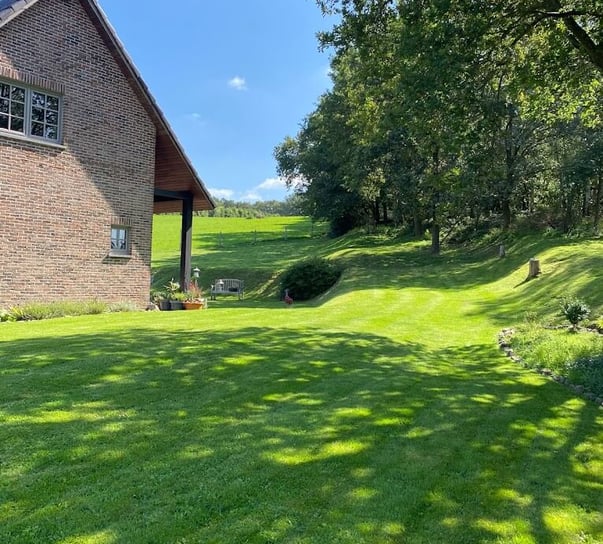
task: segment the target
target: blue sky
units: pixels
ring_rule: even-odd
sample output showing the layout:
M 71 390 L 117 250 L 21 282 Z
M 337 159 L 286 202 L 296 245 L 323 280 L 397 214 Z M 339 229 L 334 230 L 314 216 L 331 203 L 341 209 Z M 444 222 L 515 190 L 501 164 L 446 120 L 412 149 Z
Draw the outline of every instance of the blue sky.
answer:
M 313 0 L 100 0 L 100 4 L 168 120 L 194 166 L 213 196 L 241 201 L 284 199 L 288 194 L 281 181 L 277 179 L 273 150 L 287 135 L 295 135 L 303 118 L 313 110 L 320 95 L 330 87 L 328 53 L 319 51 L 315 32 L 329 29 L 334 22 L 324 17 Z

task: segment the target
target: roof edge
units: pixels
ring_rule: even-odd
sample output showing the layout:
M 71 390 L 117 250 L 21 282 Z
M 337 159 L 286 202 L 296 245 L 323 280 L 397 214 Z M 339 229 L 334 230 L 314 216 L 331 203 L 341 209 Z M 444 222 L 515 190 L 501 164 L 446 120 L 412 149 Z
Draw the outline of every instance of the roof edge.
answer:
M 0 11 L 0 28 L 1 28 L 24 11 L 35 4 L 39 0 L 15 0 L 10 6 Z

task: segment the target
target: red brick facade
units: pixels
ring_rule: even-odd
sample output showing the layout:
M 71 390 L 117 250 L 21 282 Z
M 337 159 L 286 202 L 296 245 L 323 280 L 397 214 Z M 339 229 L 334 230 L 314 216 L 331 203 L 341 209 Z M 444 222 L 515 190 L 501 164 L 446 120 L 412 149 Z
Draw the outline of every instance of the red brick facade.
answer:
M 150 281 L 151 239 L 154 190 L 156 127 L 78 0 L 43 0 L 36 3 L 0 29 L 0 81 L 36 81 L 37 87 L 63 91 L 62 143 L 59 147 L 0 133 L 0 308 L 32 301 L 79 300 L 127 301 L 143 306 L 147 303 Z M 116 223 L 130 227 L 131 257 L 119 258 L 109 256 L 111 228 Z

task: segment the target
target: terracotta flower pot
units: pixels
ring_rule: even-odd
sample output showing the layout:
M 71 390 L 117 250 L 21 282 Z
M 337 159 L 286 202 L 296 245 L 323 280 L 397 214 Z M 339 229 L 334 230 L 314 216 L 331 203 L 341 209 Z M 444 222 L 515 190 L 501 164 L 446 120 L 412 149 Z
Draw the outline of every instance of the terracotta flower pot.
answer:
M 183 302 L 184 308 L 185 310 L 189 310 L 202 309 L 204 305 L 203 302 Z

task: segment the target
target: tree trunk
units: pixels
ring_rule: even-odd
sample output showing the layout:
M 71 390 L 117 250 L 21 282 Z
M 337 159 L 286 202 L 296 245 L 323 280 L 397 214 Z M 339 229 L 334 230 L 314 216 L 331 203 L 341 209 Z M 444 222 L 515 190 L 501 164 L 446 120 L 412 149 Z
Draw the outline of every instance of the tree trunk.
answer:
M 388 224 L 389 220 L 388 216 L 388 212 L 387 205 L 385 201 L 382 201 L 382 212 L 383 222 L 384 224 Z
M 431 228 L 431 250 L 432 254 L 437 255 L 440 253 L 440 225 L 434 221 Z
M 420 214 L 417 206 L 414 207 L 413 214 L 414 235 L 416 238 L 420 238 L 424 235 L 423 223 L 422 218 Z
M 373 204 L 371 208 L 372 208 L 373 221 L 374 225 L 379 225 L 381 221 L 380 210 L 380 204 L 378 199 L 376 199 Z
M 436 189 L 432 198 L 431 209 L 432 220 L 431 233 L 431 250 L 432 254 L 437 255 L 440 253 L 440 225 L 438 219 L 438 206 L 440 198 L 439 190 Z M 440 150 L 438 145 L 436 145 L 433 150 L 432 156 L 433 166 L 433 173 L 439 181 L 440 171 Z
M 563 222 L 562 229 L 564 233 L 568 233 L 571 230 L 575 223 L 574 219 L 573 206 L 572 196 L 568 195 L 562 199 L 563 218 Z
M 540 262 L 538 259 L 532 258 L 529 261 L 529 267 L 528 278 L 534 278 L 541 274 L 540 266 Z
M 501 204 L 502 212 L 503 225 L 502 226 L 504 231 L 506 231 L 510 228 L 512 216 L 510 201 L 509 197 L 504 197 L 504 198 Z
M 505 159 L 506 175 L 505 177 L 506 185 L 503 190 L 503 195 L 501 198 L 501 207 L 503 222 L 502 226 L 504 231 L 508 230 L 510 226 L 512 217 L 511 206 L 511 195 L 514 191 L 515 179 L 515 170 L 517 154 L 517 148 L 514 142 L 514 123 L 515 111 L 512 105 L 508 106 L 508 116 L 505 139 Z
M 600 221 L 601 217 L 601 208 L 603 193 L 603 173 L 601 170 L 598 176 L 598 182 L 594 200 L 593 218 L 593 222 L 594 230 L 598 231 Z

